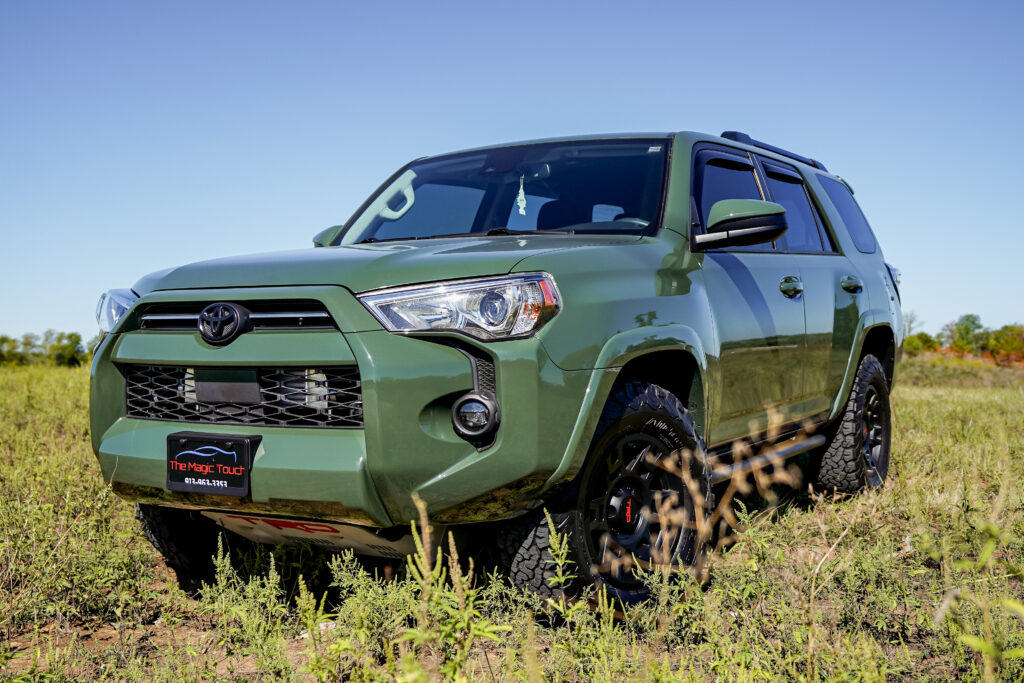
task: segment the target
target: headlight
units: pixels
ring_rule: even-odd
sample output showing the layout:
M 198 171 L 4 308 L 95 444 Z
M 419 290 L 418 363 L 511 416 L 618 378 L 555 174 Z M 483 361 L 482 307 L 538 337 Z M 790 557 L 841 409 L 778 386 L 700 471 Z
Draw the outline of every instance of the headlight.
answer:
M 96 307 L 96 318 L 101 334 L 109 333 L 139 297 L 129 289 L 113 289 L 102 294 Z
M 358 296 L 362 302 L 387 330 L 400 332 L 452 330 L 488 341 L 530 336 L 560 310 L 560 300 L 556 286 L 550 275 L 540 273 L 448 282 L 386 289 Z

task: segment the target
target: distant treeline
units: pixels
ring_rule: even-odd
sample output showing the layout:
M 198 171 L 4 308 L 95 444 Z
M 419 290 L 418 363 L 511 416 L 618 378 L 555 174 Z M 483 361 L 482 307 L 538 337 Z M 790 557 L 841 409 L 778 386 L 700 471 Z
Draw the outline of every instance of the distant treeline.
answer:
M 995 330 L 984 327 L 979 316 L 975 314 L 966 314 L 946 324 L 938 335 L 934 336 L 922 331 L 914 332 L 921 324 L 915 313 L 909 311 L 905 316 L 906 335 L 903 352 L 912 357 L 927 352 L 941 352 L 959 355 L 969 355 L 987 358 L 1001 365 L 1024 363 L 1024 324 L 1007 325 Z M 72 332 L 61 332 L 51 329 L 42 334 L 25 334 L 19 339 L 0 334 L 0 365 L 45 364 L 74 367 L 87 363 L 100 337 L 95 338 L 84 344 L 80 334 Z
M 73 332 L 59 332 L 50 328 L 42 335 L 31 333 L 24 335 L 19 339 L 0 334 L 0 365 L 19 365 L 44 364 L 71 367 L 76 367 L 87 362 L 90 357 L 90 349 L 94 348 L 96 339 L 90 342 L 87 349 L 80 334 Z
M 979 316 L 975 314 L 962 315 L 957 320 L 947 323 L 936 337 L 924 332 L 913 333 L 913 328 L 918 322 L 916 316 L 911 312 L 905 316 L 908 335 L 904 342 L 904 352 L 913 357 L 927 351 L 976 356 L 987 358 L 1001 365 L 1024 363 L 1024 325 L 1020 324 L 1005 325 L 995 330 L 984 327 Z

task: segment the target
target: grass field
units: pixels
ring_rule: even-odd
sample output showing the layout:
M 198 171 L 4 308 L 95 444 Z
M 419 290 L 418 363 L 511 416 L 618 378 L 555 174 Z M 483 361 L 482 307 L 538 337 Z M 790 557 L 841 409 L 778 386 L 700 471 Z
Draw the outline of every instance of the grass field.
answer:
M 495 576 L 466 576 L 460 564 L 420 561 L 384 580 L 349 556 L 328 557 L 303 548 L 243 559 L 237 570 L 222 557 L 216 583 L 187 596 L 139 532 L 131 507 L 108 492 L 89 447 L 87 412 L 88 371 L 38 367 L 0 369 L 0 677 L 36 679 L 243 680 L 300 679 L 339 680 L 710 680 L 1024 680 L 1024 373 L 963 361 L 932 359 L 905 363 L 894 397 L 894 474 L 882 490 L 850 498 L 822 500 L 802 490 L 785 494 L 773 505 L 757 499 L 736 504 L 741 524 L 734 545 L 711 559 L 709 581 L 701 586 L 688 575 L 661 585 L 656 602 L 619 613 L 606 603 L 546 604 Z

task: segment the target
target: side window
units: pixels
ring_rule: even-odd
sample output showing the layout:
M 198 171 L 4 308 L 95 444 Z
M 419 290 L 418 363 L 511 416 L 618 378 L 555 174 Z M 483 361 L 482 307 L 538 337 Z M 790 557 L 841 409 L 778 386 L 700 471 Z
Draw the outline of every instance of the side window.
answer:
M 845 184 L 825 176 L 819 176 L 819 180 L 839 214 L 857 249 L 863 253 L 873 253 L 876 249 L 876 241 L 870 226 L 855 199 Z
M 711 157 L 703 166 L 698 199 L 702 225 L 706 228 L 708 215 L 715 202 L 726 199 L 762 199 L 754 174 L 753 166 L 743 168 L 742 162 L 735 164 L 717 157 Z
M 745 158 L 714 152 L 698 152 L 698 165 L 699 187 L 694 189 L 702 225 L 706 230 L 709 211 L 716 202 L 725 199 L 763 199 L 756 180 L 753 167 Z M 773 251 L 773 245 L 769 243 L 743 247 L 744 251 Z
M 786 209 L 787 231 L 778 241 L 779 250 L 801 253 L 819 253 L 825 251 L 814 211 L 810 203 L 801 177 L 795 170 L 765 161 L 763 165 L 766 176 L 766 182 L 771 201 L 778 203 Z
M 461 226 L 472 225 L 485 193 L 483 189 L 454 185 L 426 183 L 414 189 L 413 202 L 396 220 L 388 221 L 379 219 L 380 223 L 373 235 L 376 239 L 393 239 L 414 236 L 420 237 L 446 234 L 453 231 L 452 226 Z M 388 208 L 401 213 L 408 200 L 398 197 Z

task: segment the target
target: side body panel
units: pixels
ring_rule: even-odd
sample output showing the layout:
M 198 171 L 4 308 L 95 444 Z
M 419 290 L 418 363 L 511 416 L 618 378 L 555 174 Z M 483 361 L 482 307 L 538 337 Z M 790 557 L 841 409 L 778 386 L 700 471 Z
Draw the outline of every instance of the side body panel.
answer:
M 807 415 L 804 404 L 805 344 L 804 300 L 801 294 L 789 299 L 779 289 L 784 278 L 800 275 L 796 265 L 786 254 L 733 252 L 703 254 L 702 262 L 711 314 L 717 330 L 720 352 L 720 384 L 709 409 L 708 442 L 714 444 L 732 440 L 767 427 L 769 412 L 779 412 L 786 423 Z
M 798 264 L 804 285 L 805 316 L 807 333 L 807 352 L 805 370 L 806 387 L 812 413 L 831 412 L 835 398 L 840 395 L 850 358 L 859 346 L 861 331 L 861 312 L 869 309 L 869 297 L 863 293 L 851 293 L 840 287 L 840 281 L 854 270 L 850 263 L 842 254 L 825 254 L 819 255 L 801 254 L 793 256 Z

